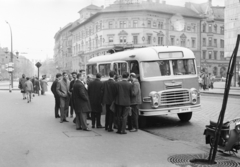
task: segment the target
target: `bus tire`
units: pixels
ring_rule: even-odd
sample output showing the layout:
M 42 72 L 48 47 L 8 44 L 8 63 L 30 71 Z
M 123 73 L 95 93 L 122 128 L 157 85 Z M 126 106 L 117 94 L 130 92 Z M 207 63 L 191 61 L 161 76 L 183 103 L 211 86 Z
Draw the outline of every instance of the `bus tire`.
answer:
M 178 115 L 179 119 L 183 122 L 187 122 L 191 119 L 192 115 L 192 112 L 188 112 L 186 113 L 178 113 Z
M 139 128 L 145 128 L 147 123 L 147 118 L 144 116 L 139 116 Z

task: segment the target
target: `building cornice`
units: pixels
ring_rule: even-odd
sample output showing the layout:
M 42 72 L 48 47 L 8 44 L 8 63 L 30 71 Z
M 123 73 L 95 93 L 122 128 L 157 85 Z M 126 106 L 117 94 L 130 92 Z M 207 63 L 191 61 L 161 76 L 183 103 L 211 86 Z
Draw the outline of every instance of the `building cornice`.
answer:
M 93 15 L 87 19 L 83 22 L 70 29 L 70 32 L 72 32 L 82 26 L 88 23 L 89 21 L 90 23 L 93 19 L 102 14 L 120 13 L 124 13 L 129 12 L 129 13 L 138 12 L 150 12 L 164 14 L 172 15 L 176 14 L 176 13 L 172 11 L 166 12 L 154 10 L 144 9 L 139 9 L 135 10 L 129 10 L 113 11 L 101 11 Z M 181 16 L 189 18 L 203 19 L 205 17 L 199 16 L 183 15 Z

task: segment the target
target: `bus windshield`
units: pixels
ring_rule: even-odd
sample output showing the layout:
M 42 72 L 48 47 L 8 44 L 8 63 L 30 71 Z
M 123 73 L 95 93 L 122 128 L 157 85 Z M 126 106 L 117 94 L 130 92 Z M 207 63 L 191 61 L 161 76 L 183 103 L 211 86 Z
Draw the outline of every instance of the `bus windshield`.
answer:
M 180 60 L 172 60 L 173 70 L 174 75 L 192 75 L 196 74 L 195 66 L 194 61 L 193 59 L 182 59 Z
M 143 65 L 144 77 L 153 77 L 162 76 L 166 76 L 170 75 L 170 69 L 169 60 L 165 60 L 163 61 L 155 61 L 143 62 Z

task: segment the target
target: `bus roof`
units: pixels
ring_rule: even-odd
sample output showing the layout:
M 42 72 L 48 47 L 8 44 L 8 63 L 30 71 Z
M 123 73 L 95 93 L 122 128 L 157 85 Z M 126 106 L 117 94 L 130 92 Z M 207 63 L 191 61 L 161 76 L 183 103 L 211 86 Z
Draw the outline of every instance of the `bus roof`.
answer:
M 129 61 L 133 60 L 142 61 L 147 61 L 160 60 L 158 53 L 165 52 L 182 52 L 183 54 L 183 59 L 188 58 L 195 58 L 194 54 L 190 49 L 182 47 L 172 46 L 156 46 L 152 47 L 149 47 L 136 49 L 128 50 L 120 52 L 117 52 L 113 54 L 107 55 L 103 55 L 89 59 L 88 64 L 92 64 L 104 62 L 121 61 Z M 169 59 L 177 59 L 175 58 L 167 58 Z M 166 58 L 164 59 L 161 60 L 166 60 Z

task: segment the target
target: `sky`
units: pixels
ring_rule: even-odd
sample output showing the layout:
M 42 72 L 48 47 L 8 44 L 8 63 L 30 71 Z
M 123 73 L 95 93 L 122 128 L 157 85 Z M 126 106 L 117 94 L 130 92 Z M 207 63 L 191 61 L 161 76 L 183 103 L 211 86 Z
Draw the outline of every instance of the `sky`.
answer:
M 87 6 L 91 4 L 91 3 L 98 6 L 105 6 L 114 1 L 115 0 L 0 0 L 0 47 L 7 47 L 11 50 L 11 38 L 9 24 L 12 30 L 13 44 L 13 51 L 15 54 L 17 50 L 21 56 L 25 56 L 31 60 L 36 59 L 42 61 L 47 58 L 52 58 L 54 53 L 54 36 L 59 29 L 69 23 L 73 22 L 79 18 L 78 11 Z M 167 4 L 182 6 L 187 2 L 202 3 L 207 2 L 207 0 L 166 0 Z M 213 5 L 224 6 L 224 0 L 212 0 Z M 9 23 L 7 25 L 6 21 Z

